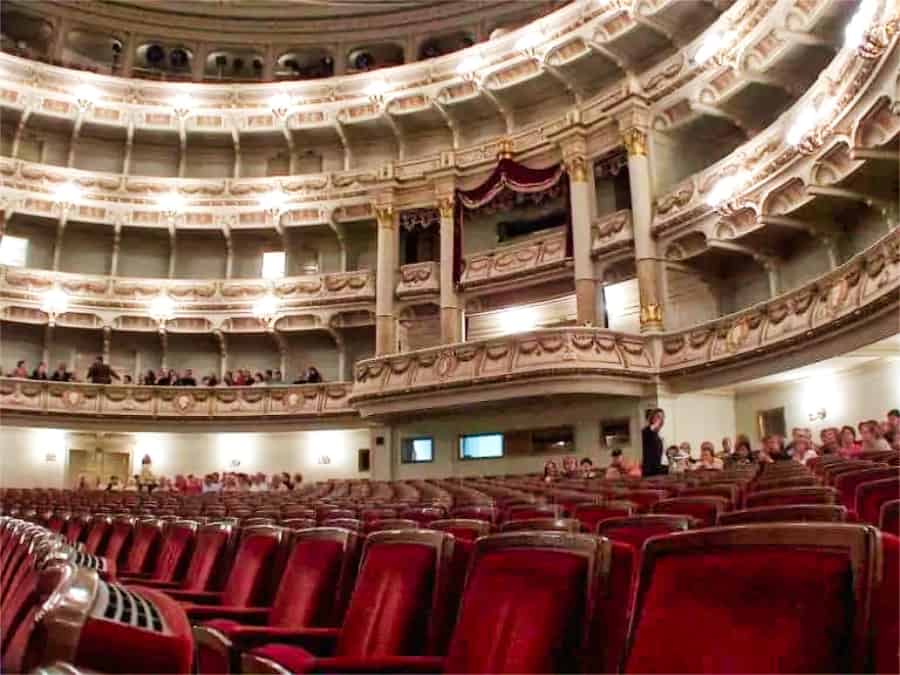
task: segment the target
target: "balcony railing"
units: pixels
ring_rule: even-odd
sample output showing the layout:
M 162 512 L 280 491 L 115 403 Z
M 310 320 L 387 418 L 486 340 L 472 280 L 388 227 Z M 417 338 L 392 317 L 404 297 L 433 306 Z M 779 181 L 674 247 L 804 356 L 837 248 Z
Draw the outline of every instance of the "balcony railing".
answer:
M 474 401 L 490 400 L 492 387 L 515 385 L 520 397 L 563 392 L 555 388 L 560 379 L 566 380 L 564 389 L 570 393 L 639 393 L 639 388 L 656 370 L 645 338 L 592 328 L 559 328 L 537 330 L 503 337 L 462 343 L 363 360 L 356 364 L 352 402 L 365 415 L 370 404 L 380 399 L 409 396 L 410 406 L 427 406 L 424 397 L 449 395 L 445 401 L 448 405 L 462 402 L 458 397 L 453 398 L 453 390 L 466 389 Z
M 485 251 L 469 255 L 465 259 L 461 282 L 463 286 L 475 286 L 495 281 L 508 280 L 540 271 L 563 267 L 567 259 L 565 253 L 565 228 L 560 227 L 545 231 L 519 242 L 504 245 Z
M 0 409 L 6 414 L 62 415 L 76 417 L 164 419 L 249 418 L 323 418 L 356 414 L 348 402 L 352 384 L 340 382 L 306 385 L 235 387 L 167 387 L 49 382 L 0 377 Z
M 438 293 L 440 289 L 440 264 L 434 260 L 400 266 L 400 278 L 396 290 L 396 294 L 402 297 Z

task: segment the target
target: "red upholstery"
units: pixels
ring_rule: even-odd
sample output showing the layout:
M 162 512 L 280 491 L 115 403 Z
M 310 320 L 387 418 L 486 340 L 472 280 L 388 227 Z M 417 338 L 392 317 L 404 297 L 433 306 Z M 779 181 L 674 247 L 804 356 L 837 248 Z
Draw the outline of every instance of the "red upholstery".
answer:
M 643 514 L 642 515 L 608 519 L 598 524 L 597 534 L 632 546 L 639 552 L 647 539 L 654 536 L 663 535 L 678 531 L 683 531 L 697 525 L 699 521 L 689 516 L 677 515 L 667 515 Z
M 649 512 L 654 504 L 668 497 L 669 493 L 665 490 L 629 490 L 623 497 L 623 499 L 632 502 L 636 505 L 636 512 Z
M 900 539 L 893 534 L 882 533 L 882 570 L 880 587 L 873 593 L 872 620 L 873 646 L 873 664 L 875 673 L 892 674 L 900 672 Z
M 84 546 L 85 552 L 96 555 L 101 551 L 110 532 L 110 525 L 108 520 L 104 518 L 96 518 L 92 521 L 85 540 Z
M 635 506 L 632 502 L 616 501 L 603 504 L 592 504 L 578 505 L 575 510 L 574 517 L 582 522 L 585 530 L 591 532 L 596 531 L 597 524 L 606 519 L 631 515 L 635 510 Z
M 857 486 L 856 493 L 857 514 L 860 520 L 878 526 L 881 506 L 886 502 L 900 499 L 900 477 L 896 477 L 863 483 Z
M 111 561 L 116 562 L 120 561 L 132 535 L 133 529 L 133 523 L 129 520 L 114 520 L 110 532 L 103 551 L 103 555 Z
M 879 527 L 883 532 L 892 534 L 896 536 L 900 535 L 900 499 L 887 501 L 883 503 L 880 511 L 879 522 Z
M 558 505 L 519 505 L 513 506 L 506 510 L 504 517 L 504 521 L 510 521 L 540 519 L 557 519 L 562 517 L 563 513 L 562 507 Z
M 860 484 L 872 481 L 897 477 L 898 473 L 896 468 L 878 467 L 880 468 L 867 468 L 851 471 L 838 475 L 835 479 L 834 485 L 839 492 L 840 501 L 848 510 L 856 511 L 856 489 Z
M 429 528 L 451 533 L 458 541 L 464 541 L 473 542 L 481 536 L 484 536 L 490 533 L 491 526 L 488 521 L 471 519 L 457 518 L 433 521 L 429 524 Z
M 120 572 L 122 576 L 141 574 L 147 571 L 151 568 L 161 535 L 161 526 L 159 521 L 138 523 L 134 530 L 132 542 L 126 558 L 125 563 Z
M 466 506 L 461 506 L 453 509 L 452 516 L 455 519 L 485 520 L 493 524 L 497 522 L 498 516 L 496 509 L 492 506 L 488 505 L 470 505 Z
M 81 539 L 85 530 L 85 521 L 80 518 L 71 518 L 65 526 L 64 535 L 67 541 L 71 544 L 77 544 Z
M 800 487 L 798 488 L 786 488 L 756 492 L 747 495 L 745 502 L 747 508 L 767 506 L 810 504 L 832 504 L 836 502 L 837 494 L 835 488 L 821 487 Z
M 863 570 L 867 570 L 874 555 L 874 537 L 860 526 L 787 524 L 742 527 L 684 533 L 650 541 L 646 544 L 625 672 L 631 673 L 804 673 L 853 672 L 862 665 L 850 652 L 859 649 L 859 631 L 864 630 L 859 603 L 864 605 L 871 581 L 864 572 L 854 579 L 850 551 L 834 546 L 815 546 L 816 537 L 821 532 L 848 535 L 867 543 L 861 554 Z M 802 545 L 790 540 L 792 529 L 801 528 Z M 854 592 L 859 588 L 862 598 L 854 602 Z
M 58 533 L 62 532 L 66 524 L 66 520 L 62 516 L 53 515 L 47 522 L 47 528 L 53 532 Z
M 719 513 L 718 525 L 729 525 L 772 522 L 843 522 L 847 520 L 848 512 L 845 507 L 836 505 L 818 504 L 814 505 L 796 505 L 759 507 L 743 510 Z
M 174 582 L 183 572 L 194 544 L 195 532 L 195 526 L 174 524 L 166 528 L 153 570 L 149 576 L 149 580 L 164 583 Z
M 681 497 L 663 500 L 655 504 L 652 509 L 655 514 L 674 514 L 690 516 L 699 520 L 702 526 L 714 526 L 720 512 L 727 510 L 728 500 L 722 497 L 706 496 L 708 497 Z

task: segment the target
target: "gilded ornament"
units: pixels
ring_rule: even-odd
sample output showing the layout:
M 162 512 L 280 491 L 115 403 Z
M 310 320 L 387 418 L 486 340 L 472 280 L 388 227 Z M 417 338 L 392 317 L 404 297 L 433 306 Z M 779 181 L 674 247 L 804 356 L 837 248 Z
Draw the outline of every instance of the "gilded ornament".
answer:
M 438 198 L 438 208 L 440 212 L 440 215 L 443 220 L 449 220 L 453 218 L 454 206 L 454 200 L 452 196 L 445 197 Z
M 627 152 L 631 156 L 647 156 L 647 136 L 646 132 L 636 127 L 632 127 L 622 132 L 622 140 Z
M 513 157 L 514 145 L 512 140 L 508 138 L 503 138 L 498 143 L 497 159 L 510 159 Z
M 660 304 L 654 303 L 642 304 L 640 310 L 640 323 L 642 327 L 647 326 L 660 325 L 662 322 L 662 308 Z
M 574 156 L 566 160 L 566 167 L 571 182 L 578 182 L 576 183 L 586 182 L 587 178 L 587 174 L 585 158 L 582 156 Z
M 389 205 L 376 205 L 374 208 L 377 222 L 380 227 L 394 227 L 394 221 L 393 217 L 394 211 L 393 206 L 388 204 Z

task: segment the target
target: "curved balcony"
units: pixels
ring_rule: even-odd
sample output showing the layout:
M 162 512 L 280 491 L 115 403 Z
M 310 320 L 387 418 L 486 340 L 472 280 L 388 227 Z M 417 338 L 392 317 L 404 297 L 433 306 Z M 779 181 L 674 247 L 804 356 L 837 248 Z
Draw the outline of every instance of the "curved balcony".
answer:
M 537 283 L 556 276 L 565 271 L 571 259 L 566 257 L 565 228 L 557 227 L 524 238 L 511 244 L 501 245 L 489 250 L 470 254 L 464 257 L 463 269 L 459 285 L 467 290 L 489 286 L 494 290 L 526 277 L 529 283 Z
M 611 394 L 640 396 L 653 377 L 655 369 L 648 343 L 642 337 L 589 328 L 562 328 L 537 330 L 506 337 L 468 342 L 360 361 L 355 366 L 355 378 L 351 402 L 363 416 L 382 415 L 546 395 L 575 394 Z
M 273 328 L 290 330 L 293 324 L 306 325 L 311 315 L 317 318 L 316 326 L 330 326 L 332 318 L 372 310 L 375 297 L 375 273 L 369 270 L 281 278 L 271 282 L 257 279 L 166 280 L 77 274 L 18 268 L 0 267 L 0 298 L 3 306 L 2 319 L 29 323 L 48 323 L 52 318 L 42 309 L 43 293 L 57 287 L 69 296 L 66 313 L 52 319 L 59 325 L 126 327 L 130 330 L 157 330 L 158 325 L 147 317 L 150 303 L 162 294 L 177 302 L 177 316 L 165 323 L 191 330 L 185 319 L 201 316 L 205 319 L 193 326 L 198 330 L 225 329 L 264 330 L 253 317 L 253 304 L 271 292 L 278 302 L 277 315 L 272 318 Z
M 355 416 L 355 411 L 349 404 L 351 384 L 339 382 L 315 385 L 235 387 L 164 387 L 45 382 L 0 377 L 0 409 L 6 417 L 21 418 L 32 424 L 36 418 L 96 419 L 101 418 L 111 423 L 132 421 L 167 420 L 186 424 L 211 419 L 251 420 L 258 419 L 304 422 L 329 421 Z

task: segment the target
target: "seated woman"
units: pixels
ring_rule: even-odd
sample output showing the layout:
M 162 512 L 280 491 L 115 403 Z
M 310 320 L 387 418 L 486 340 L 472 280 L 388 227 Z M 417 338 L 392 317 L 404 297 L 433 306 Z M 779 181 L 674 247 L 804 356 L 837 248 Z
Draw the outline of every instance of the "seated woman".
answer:
M 754 463 L 752 449 L 748 438 L 744 435 L 739 435 L 736 440 L 735 449 L 734 453 L 728 458 L 728 466 L 746 465 Z
M 688 465 L 690 456 L 689 453 L 683 453 L 679 447 L 680 446 L 672 445 L 666 449 L 666 458 L 668 465 L 668 473 L 671 475 L 681 474 L 688 470 Z
M 841 428 L 839 435 L 839 444 L 837 452 L 842 458 L 849 459 L 855 457 L 861 452 L 860 444 L 857 442 L 856 431 L 852 426 L 846 425 Z
M 579 466 L 581 478 L 588 479 L 596 478 L 597 473 L 594 468 L 593 462 L 590 458 L 586 457 L 581 459 Z
M 703 470 L 724 470 L 723 460 L 715 457 L 715 449 L 713 444 L 708 441 L 704 441 L 701 445 L 701 455 L 700 460 L 693 465 L 691 469 L 696 471 Z
M 547 483 L 553 482 L 559 479 L 559 469 L 555 461 L 551 460 L 547 460 L 544 465 L 543 476 L 542 480 Z
M 563 467 L 562 476 L 568 479 L 580 477 L 577 460 L 575 456 L 571 455 L 563 458 Z
M 788 450 L 793 460 L 801 464 L 806 465 L 808 461 L 818 456 L 818 454 L 811 446 L 808 440 L 804 437 L 799 437 L 789 446 Z

